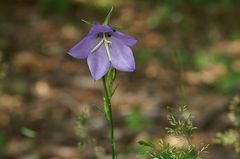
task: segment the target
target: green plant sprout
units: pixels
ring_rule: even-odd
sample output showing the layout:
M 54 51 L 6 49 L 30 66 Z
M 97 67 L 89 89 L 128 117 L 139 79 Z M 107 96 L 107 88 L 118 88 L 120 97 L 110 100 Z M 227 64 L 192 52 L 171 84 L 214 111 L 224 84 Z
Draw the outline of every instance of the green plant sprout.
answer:
M 94 137 L 92 137 L 91 132 L 89 129 L 89 125 L 91 117 L 92 117 L 90 109 L 86 107 L 80 113 L 76 122 L 76 128 L 75 126 L 76 131 L 76 135 L 77 135 L 79 140 L 78 145 L 78 147 L 80 150 L 85 152 L 82 157 L 85 158 L 97 158 L 97 148 L 96 141 Z
M 179 116 L 174 115 L 172 110 L 171 108 L 167 108 L 167 115 L 168 121 L 171 126 L 171 128 L 166 128 L 167 132 L 168 135 L 173 136 L 179 137 L 182 136 L 187 140 L 188 145 L 184 148 L 180 148 L 175 145 L 172 145 L 162 139 L 161 138 L 157 144 L 153 143 L 155 142 L 147 141 L 139 141 L 138 143 L 140 144 L 141 152 L 140 156 L 144 158 L 151 159 L 202 159 L 204 154 L 205 154 L 208 147 L 208 145 L 207 145 L 203 147 L 199 150 L 197 151 L 195 145 L 191 143 L 191 137 L 193 133 L 197 128 L 193 126 L 191 113 L 189 112 L 187 106 L 181 106 L 179 109 Z

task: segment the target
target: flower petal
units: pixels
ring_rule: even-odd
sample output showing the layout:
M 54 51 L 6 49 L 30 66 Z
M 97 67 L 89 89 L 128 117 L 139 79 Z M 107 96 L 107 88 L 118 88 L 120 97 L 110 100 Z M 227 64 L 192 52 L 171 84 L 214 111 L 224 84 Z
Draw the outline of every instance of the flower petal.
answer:
M 90 36 L 87 36 L 85 37 L 78 43 L 72 48 L 68 51 L 68 54 L 76 58 L 83 59 L 87 58 L 87 57 L 91 52 L 91 51 L 94 47 L 95 46 L 96 46 L 99 41 L 95 38 Z
M 100 79 L 106 74 L 110 67 L 110 61 L 109 61 L 107 56 L 106 51 L 103 45 L 101 45 L 96 51 L 92 53 L 88 56 L 87 61 L 91 74 L 94 80 L 98 80 Z
M 133 54 L 131 48 L 124 43 L 120 40 L 112 36 L 110 39 L 111 42 L 110 47 L 111 60 L 113 67 L 117 69 L 117 70 L 129 72 L 133 72 L 135 69 L 135 62 Z
M 112 32 L 112 27 L 111 27 L 107 25 L 102 25 L 94 23 L 88 34 L 89 35 L 94 36 L 99 33 L 101 32 L 104 33 L 108 32 Z
M 114 31 L 116 32 L 113 32 L 113 36 L 114 36 L 119 39 L 128 46 L 131 47 L 133 47 L 137 42 L 137 40 L 131 36 L 130 36 L 118 31 Z
M 88 34 L 78 43 L 72 48 L 67 53 L 76 58 L 83 59 L 87 58 L 87 57 L 91 52 L 92 49 L 98 44 L 101 39 L 97 39 L 96 36 L 98 33 L 103 32 L 111 32 L 112 30 L 113 29 L 109 26 L 105 26 L 94 23 Z

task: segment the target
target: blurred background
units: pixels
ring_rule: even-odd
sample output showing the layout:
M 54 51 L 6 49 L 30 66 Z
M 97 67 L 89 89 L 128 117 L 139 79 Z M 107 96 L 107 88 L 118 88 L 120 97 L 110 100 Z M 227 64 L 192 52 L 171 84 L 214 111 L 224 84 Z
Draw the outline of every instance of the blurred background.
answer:
M 119 158 L 130 159 L 137 157 L 137 141 L 141 139 L 164 139 L 174 143 L 177 139 L 167 137 L 165 129 L 168 125 L 166 117 L 166 105 L 176 109 L 181 105 L 188 105 L 193 117 L 194 124 L 198 129 L 193 137 L 193 142 L 199 145 L 210 144 L 206 158 L 213 159 L 238 159 L 239 155 L 234 150 L 234 146 L 225 146 L 212 144 L 213 139 L 217 132 L 227 131 L 235 126 L 228 117 L 228 107 L 233 97 L 239 93 L 240 89 L 240 0 L 130 0 L 126 1 L 114 0 L 9 0 L 0 2 L 0 159 L 105 159 L 110 158 L 110 147 L 106 121 L 98 108 L 102 108 L 102 91 L 101 82 L 92 79 L 85 61 L 74 59 L 65 53 L 88 32 L 90 26 L 82 22 L 81 19 L 102 23 L 111 6 L 115 6 L 111 23 L 116 29 L 138 38 L 138 43 L 134 49 L 137 66 L 137 70 L 133 73 L 119 73 L 117 81 L 118 88 L 113 98 L 113 110 L 119 154 Z

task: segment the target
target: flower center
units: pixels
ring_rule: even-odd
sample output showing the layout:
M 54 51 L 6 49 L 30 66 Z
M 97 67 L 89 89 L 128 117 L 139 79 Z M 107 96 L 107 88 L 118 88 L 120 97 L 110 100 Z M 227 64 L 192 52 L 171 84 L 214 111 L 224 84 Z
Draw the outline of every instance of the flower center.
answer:
M 111 61 L 111 56 L 110 52 L 109 45 L 113 43 L 107 39 L 112 36 L 111 35 L 110 33 L 99 33 L 98 35 L 97 33 L 97 38 L 99 38 L 100 36 L 101 39 L 99 43 L 91 50 L 91 53 L 95 52 L 103 43 L 106 50 L 106 53 L 108 57 L 109 61 Z

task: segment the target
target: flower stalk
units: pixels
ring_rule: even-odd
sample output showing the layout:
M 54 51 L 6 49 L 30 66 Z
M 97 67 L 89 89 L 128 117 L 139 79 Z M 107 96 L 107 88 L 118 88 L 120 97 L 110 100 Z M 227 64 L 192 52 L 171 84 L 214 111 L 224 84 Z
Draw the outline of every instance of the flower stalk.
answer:
M 111 68 L 108 73 L 108 74 L 103 77 L 102 80 L 104 88 L 104 112 L 107 120 L 108 120 L 110 128 L 111 147 L 112 151 L 112 159 L 116 159 L 117 158 L 116 149 L 116 142 L 114 134 L 114 128 L 112 112 L 111 101 L 111 99 L 114 93 L 113 84 L 114 81 L 116 77 L 116 70 L 113 68 Z

